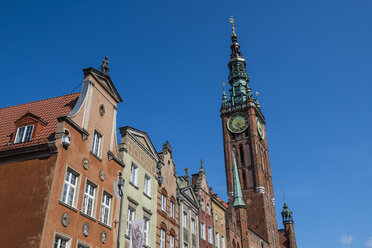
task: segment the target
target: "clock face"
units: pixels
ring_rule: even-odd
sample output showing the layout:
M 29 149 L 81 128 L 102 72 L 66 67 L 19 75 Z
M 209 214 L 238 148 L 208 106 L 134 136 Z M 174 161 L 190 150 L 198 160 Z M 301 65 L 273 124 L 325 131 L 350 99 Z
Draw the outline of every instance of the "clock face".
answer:
M 249 125 L 248 117 L 246 114 L 242 113 L 235 113 L 228 119 L 227 123 L 227 127 L 230 132 L 235 133 L 241 133 L 247 129 Z
M 257 127 L 258 133 L 262 140 L 263 138 L 264 140 L 265 135 L 263 127 L 259 119 L 257 117 L 256 119 L 257 123 Z

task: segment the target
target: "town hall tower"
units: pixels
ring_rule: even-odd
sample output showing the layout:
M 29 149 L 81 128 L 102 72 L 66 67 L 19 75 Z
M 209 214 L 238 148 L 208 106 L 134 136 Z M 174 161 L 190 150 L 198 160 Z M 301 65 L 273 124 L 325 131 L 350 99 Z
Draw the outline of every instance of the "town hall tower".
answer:
M 221 114 L 223 131 L 223 139 L 227 185 L 229 200 L 229 207 L 227 211 L 227 229 L 229 242 L 228 247 L 241 247 L 245 248 L 252 247 L 280 247 L 275 209 L 274 196 L 265 125 L 265 119 L 258 100 L 254 98 L 249 83 L 249 77 L 246 70 L 246 62 L 242 55 L 235 31 L 233 18 L 231 19 L 232 27 L 232 39 L 230 60 L 228 64 L 230 72 L 228 79 L 230 86 L 230 98 L 228 99 L 224 90 L 222 98 Z

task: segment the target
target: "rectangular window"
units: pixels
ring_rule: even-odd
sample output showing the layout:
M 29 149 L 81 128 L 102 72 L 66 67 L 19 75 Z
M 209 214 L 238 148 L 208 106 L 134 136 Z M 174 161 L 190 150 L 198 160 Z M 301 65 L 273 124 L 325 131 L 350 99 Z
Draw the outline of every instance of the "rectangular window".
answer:
M 110 225 L 110 214 L 111 206 L 112 196 L 107 193 L 108 192 L 103 192 L 102 200 L 101 209 L 100 221 L 105 224 L 108 225 Z
M 188 244 L 186 243 L 184 243 L 184 248 L 188 248 Z
M 148 245 L 149 235 L 149 220 L 145 218 L 144 217 L 145 222 L 144 227 L 144 244 L 147 245 Z
M 100 155 L 100 154 L 102 135 L 101 135 L 96 131 L 95 131 L 93 136 L 92 151 L 93 154 L 99 157 Z
M 208 227 L 208 242 L 211 244 L 213 244 L 212 231 L 211 227 Z
M 78 243 L 77 248 L 89 248 L 92 247 L 81 243 Z
M 170 235 L 170 248 L 174 248 L 174 244 L 175 240 L 174 242 L 175 239 L 173 235 Z
M 195 221 L 192 217 L 191 219 L 191 230 L 192 234 L 195 234 Z
M 166 196 L 163 194 L 161 194 L 161 210 L 165 212 L 166 210 Z
M 183 227 L 186 228 L 187 228 L 187 214 L 185 211 L 183 214 Z
M 29 125 L 27 126 L 19 127 L 17 131 L 16 137 L 14 143 L 26 142 L 31 140 L 33 130 L 34 126 L 35 125 Z
M 160 236 L 160 248 L 165 248 L 165 230 L 161 229 Z
M 149 196 L 150 196 L 151 192 L 151 180 L 150 175 L 149 177 L 146 173 L 144 180 L 144 193 Z
M 216 235 L 215 238 L 215 246 L 216 248 L 220 248 L 220 242 L 219 233 L 217 232 L 214 234 Z
M 170 217 L 173 218 L 174 218 L 174 202 L 170 201 Z
M 53 248 L 69 248 L 71 244 L 69 243 L 71 243 L 69 238 L 63 237 L 57 234 L 55 237 L 54 242 Z
M 63 202 L 73 207 L 75 207 L 76 189 L 77 189 L 78 177 L 77 173 L 74 172 L 69 169 L 68 169 L 66 173 L 66 175 L 63 190 L 62 198 L 62 202 Z
M 206 240 L 206 238 L 205 225 L 202 221 L 201 224 L 201 238 L 204 240 Z
M 223 236 L 221 236 L 221 248 L 225 248 L 226 247 L 225 244 L 225 237 Z
M 130 182 L 135 185 L 137 186 L 138 169 L 138 168 L 139 167 L 134 164 L 132 164 L 131 169 L 131 173 Z
M 130 235 L 131 233 L 131 226 L 132 222 L 134 219 L 135 214 L 135 210 L 134 210 L 130 208 L 128 208 L 127 217 L 127 225 L 126 234 L 130 236 L 132 235 Z
M 95 198 L 96 192 L 96 185 L 89 181 L 87 181 L 84 193 L 84 197 L 82 211 L 83 213 L 93 217 L 94 213 Z

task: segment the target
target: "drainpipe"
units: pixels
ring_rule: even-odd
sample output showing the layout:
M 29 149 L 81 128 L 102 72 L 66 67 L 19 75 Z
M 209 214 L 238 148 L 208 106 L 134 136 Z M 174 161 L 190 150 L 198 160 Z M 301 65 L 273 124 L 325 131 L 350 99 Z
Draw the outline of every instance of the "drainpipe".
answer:
M 201 222 L 200 220 L 201 216 L 200 212 L 201 214 L 200 204 L 201 200 L 201 196 L 199 195 L 197 196 L 199 203 L 198 215 L 199 231 L 199 247 L 201 247 Z
M 182 242 L 181 240 L 182 236 L 182 232 L 181 229 L 182 231 L 181 220 L 181 211 L 182 213 L 181 206 L 181 196 L 179 192 L 178 190 L 177 195 L 177 199 L 179 210 L 179 248 L 183 247 L 181 246 Z
M 117 244 L 117 248 L 120 248 L 120 236 L 121 232 L 122 218 L 122 210 L 123 198 L 123 193 L 122 189 L 124 186 L 124 182 L 125 182 L 122 176 L 122 174 L 123 173 L 119 172 L 118 182 L 119 194 L 121 198 L 120 199 L 120 204 L 119 221 L 118 233 Z
M 214 216 L 214 210 L 212 200 L 212 196 L 211 199 L 211 209 L 212 219 L 213 235 L 213 246 L 214 248 L 216 247 L 215 230 L 215 226 L 214 219 L 215 221 Z

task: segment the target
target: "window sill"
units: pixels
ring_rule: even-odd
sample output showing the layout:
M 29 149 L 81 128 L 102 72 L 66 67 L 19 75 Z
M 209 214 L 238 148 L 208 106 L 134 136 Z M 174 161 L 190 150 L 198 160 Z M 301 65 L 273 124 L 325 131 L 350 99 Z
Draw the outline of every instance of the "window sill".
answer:
M 152 200 L 151 196 L 150 196 L 144 192 L 143 193 L 148 199 Z
M 78 212 L 78 210 L 72 206 L 69 205 L 60 200 L 59 203 L 60 204 L 70 209 L 75 212 Z
M 91 151 L 90 150 L 90 154 L 94 157 L 101 162 L 102 162 L 102 158 L 101 158 L 95 154 Z
M 130 181 L 129 184 L 134 187 L 134 188 L 138 190 L 139 188 L 139 187 L 135 185 L 135 184 Z
M 95 222 L 98 221 L 93 217 L 88 215 L 81 211 L 80 210 L 80 214 L 85 217 Z
M 112 230 L 112 227 L 100 221 L 98 221 L 98 225 L 99 224 L 109 229 L 110 230 Z

